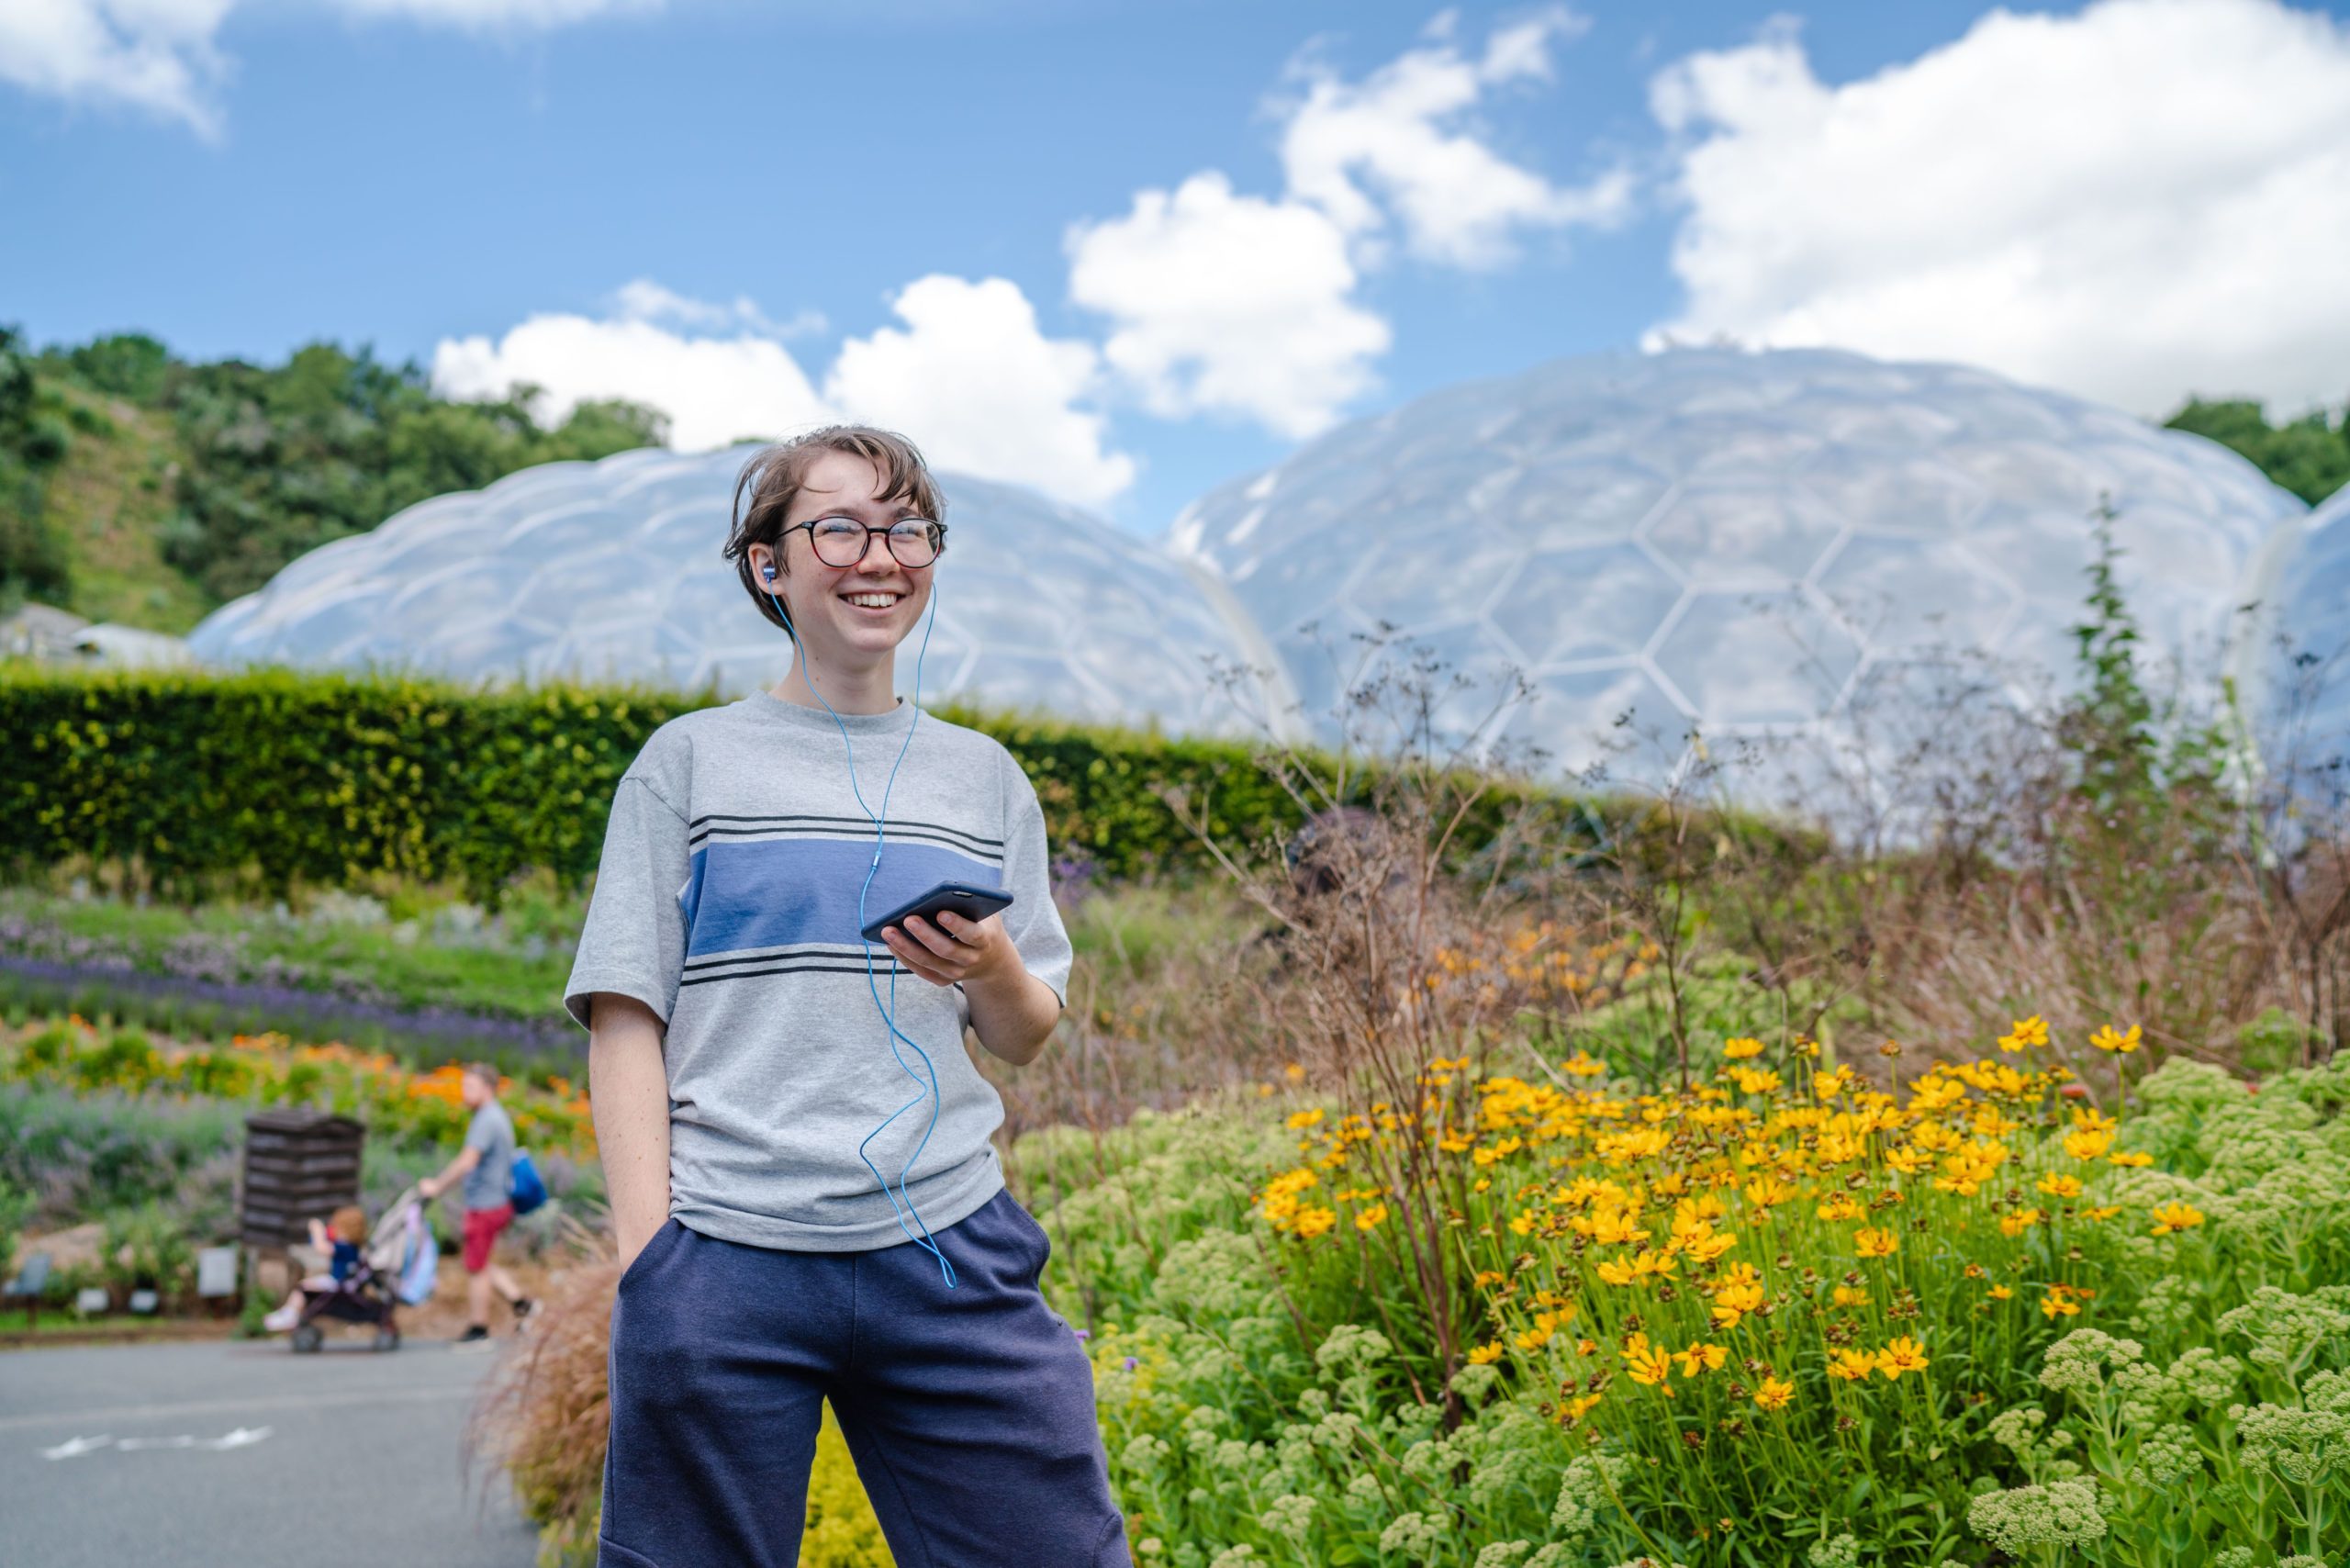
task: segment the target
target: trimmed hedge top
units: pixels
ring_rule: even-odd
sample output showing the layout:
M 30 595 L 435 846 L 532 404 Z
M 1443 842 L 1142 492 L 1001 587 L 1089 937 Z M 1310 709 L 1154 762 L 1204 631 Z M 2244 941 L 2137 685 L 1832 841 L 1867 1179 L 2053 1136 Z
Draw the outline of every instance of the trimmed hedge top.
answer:
M 620 776 L 659 724 L 720 699 L 643 688 L 553 685 L 484 690 L 418 678 L 264 669 L 222 675 L 184 671 L 84 671 L 0 661 L 0 857 L 20 875 L 74 854 L 138 862 L 161 887 L 187 889 L 228 875 L 280 890 L 292 882 L 343 884 L 380 872 L 463 882 L 471 896 L 492 904 L 511 877 L 543 867 L 576 887 L 596 869 L 609 803 Z M 1206 808 L 1220 840 L 1255 842 L 1295 829 L 1296 804 L 1254 761 L 1250 745 L 939 707 L 933 713 L 992 735 L 1018 759 L 1036 789 L 1057 856 L 1086 856 L 1103 878 L 1203 868 L 1207 856 L 1156 791 L 1173 784 Z M 1489 795 L 1490 813 L 1463 836 L 1470 846 L 1486 841 L 1506 801 L 1526 798 L 1515 786 Z

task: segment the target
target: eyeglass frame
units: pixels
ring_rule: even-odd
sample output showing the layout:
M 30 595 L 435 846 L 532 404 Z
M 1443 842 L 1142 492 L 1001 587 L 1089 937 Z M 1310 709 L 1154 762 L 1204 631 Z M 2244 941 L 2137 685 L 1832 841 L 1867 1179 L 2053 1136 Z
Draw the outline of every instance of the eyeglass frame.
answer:
M 873 535 L 882 535 L 886 551 L 896 565 L 910 570 L 924 569 L 935 564 L 945 552 L 947 525 L 934 520 L 913 517 L 899 518 L 888 528 L 876 528 L 845 513 L 834 513 L 788 525 L 778 532 L 777 544 L 779 549 L 788 533 L 806 528 L 810 533 L 811 551 L 821 564 L 838 571 L 860 566 L 869 552 Z M 825 560 L 815 543 L 813 530 L 816 524 L 843 520 L 863 528 L 866 535 L 856 556 L 848 563 L 837 564 Z M 900 523 L 917 521 L 925 523 L 933 551 L 932 559 L 915 566 L 898 557 L 889 536 Z

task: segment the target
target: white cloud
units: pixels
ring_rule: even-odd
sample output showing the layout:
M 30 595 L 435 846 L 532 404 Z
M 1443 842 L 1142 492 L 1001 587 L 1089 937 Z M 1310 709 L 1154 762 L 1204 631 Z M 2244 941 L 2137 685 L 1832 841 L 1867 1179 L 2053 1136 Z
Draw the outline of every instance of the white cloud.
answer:
M 543 421 L 558 421 L 583 399 L 625 398 L 658 409 L 669 419 L 671 445 L 700 451 L 745 438 L 770 438 L 846 418 L 903 430 L 938 465 L 1037 488 L 1073 504 L 1100 504 L 1131 486 L 1136 468 L 1130 455 L 1104 450 L 1105 419 L 1080 407 L 1100 378 L 1099 354 L 1085 342 L 1047 340 L 1019 287 L 999 277 L 975 282 L 933 274 L 906 286 L 890 302 L 902 324 L 844 342 L 819 391 L 778 337 L 796 327 L 777 327 L 746 297 L 723 306 L 682 296 L 650 279 L 636 279 L 616 291 L 605 319 L 562 312 L 534 315 L 502 335 L 443 340 L 433 355 L 432 384 L 444 397 L 497 398 L 525 381 L 541 388 L 532 409 Z
M 1466 58 L 1451 39 L 1452 13 L 1442 13 L 1429 29 L 1437 41 L 1407 52 L 1353 84 L 1307 57 L 1291 70 L 1308 84 L 1303 98 L 1280 106 L 1287 120 L 1281 152 L 1292 197 L 1323 208 L 1371 258 L 1391 208 L 1413 253 L 1425 260 L 1464 267 L 1493 268 L 1515 259 L 1514 232 L 1519 229 L 1614 224 L 1630 212 L 1634 182 L 1628 169 L 1611 167 L 1584 185 L 1562 186 L 1494 151 L 1466 120 L 1493 89 L 1518 80 L 1550 80 L 1551 41 L 1581 36 L 1589 22 L 1561 6 L 1552 6 L 1492 32 L 1482 59 Z
M 1375 385 L 1371 364 L 1393 342 L 1388 322 L 1355 297 L 1363 273 L 1384 263 L 1392 220 L 1413 255 L 1437 263 L 1490 268 L 1508 262 L 1523 230 L 1613 222 L 1630 207 L 1631 177 L 1617 169 L 1583 186 L 1562 187 L 1494 151 L 1470 117 L 1492 92 L 1506 84 L 1550 78 L 1553 42 L 1579 35 L 1588 24 L 1556 4 L 1495 28 L 1473 58 L 1455 41 L 1456 13 L 1440 11 L 1426 28 L 1427 41 L 1352 84 L 1304 51 L 1286 72 L 1304 91 L 1267 105 L 1283 127 L 1281 148 L 1286 187 L 1277 197 L 1238 193 L 1222 171 L 1198 171 L 1174 189 L 1138 190 L 1125 216 L 1071 226 L 1066 237 L 1072 301 L 1113 319 L 1103 355 L 1153 413 L 1174 419 L 1205 413 L 1240 414 L 1291 440 L 1310 437 L 1338 420 L 1346 405 Z
M 803 310 L 786 322 L 772 321 L 748 296 L 738 296 L 730 305 L 707 302 L 681 296 L 651 279 L 639 278 L 616 290 L 610 302 L 616 314 L 624 319 L 671 323 L 710 330 L 737 326 L 763 336 L 779 339 L 823 333 L 829 324 L 821 311 Z
M 1688 305 L 1650 342 L 1725 335 L 1756 344 L 1836 344 L 1883 355 L 1960 360 L 2159 415 L 2190 392 L 2254 394 L 2293 409 L 2350 391 L 2350 293 L 2340 286 L 2350 243 L 2350 28 L 2267 0 L 2104 0 L 2072 17 L 1987 13 L 1955 42 L 1841 87 L 1820 84 L 1785 22 L 1746 47 L 1687 57 L 1651 82 L 1651 109 L 1680 142 L 1678 187 L 1688 207 L 1672 254 Z
M 209 97 L 227 68 L 211 40 L 235 0 L 7 0 L 0 5 L 0 78 L 36 93 L 74 101 L 128 106 L 184 122 L 206 137 L 218 134 L 218 121 Z
M 867 337 L 845 341 L 825 382 L 825 398 L 850 415 L 909 433 L 935 465 L 993 479 L 1027 484 L 1072 504 L 1104 502 L 1132 485 L 1136 467 L 1131 456 L 1103 450 L 1104 418 L 1076 406 L 1094 391 L 1100 357 L 1091 344 L 1043 336 L 1033 307 L 1016 285 L 1001 277 L 972 281 L 933 274 L 905 286 L 890 302 L 904 329 L 883 326 Z
M 725 338 L 684 336 L 642 316 L 596 319 L 575 314 L 534 314 L 496 342 L 483 335 L 442 341 L 433 356 L 432 385 L 444 396 L 462 398 L 502 398 L 519 381 L 541 387 L 532 413 L 543 421 L 559 421 L 583 399 L 625 398 L 654 406 L 669 417 L 671 444 L 685 450 L 709 449 L 743 438 L 771 437 L 833 416 L 789 353 L 775 341 L 745 332 Z
M 1317 207 L 1235 194 L 1222 173 L 1194 174 L 1174 192 L 1142 190 L 1126 218 L 1073 227 L 1068 237 L 1071 299 L 1116 319 L 1103 353 L 1158 415 L 1175 419 L 1207 410 L 1240 412 L 1292 439 L 1309 436 L 1335 421 L 1339 407 L 1371 385 L 1368 361 L 1387 349 L 1392 336 L 1385 321 L 1348 299 L 1358 279 L 1341 230 Z
M 0 78 L 36 93 L 73 102 L 130 106 L 185 124 L 207 138 L 218 135 L 222 119 L 215 96 L 229 65 L 214 43 L 219 28 L 241 0 L 0 0 Z M 663 0 L 307 0 L 309 5 L 363 17 L 395 17 L 429 25 L 487 31 L 554 28 L 605 13 L 657 9 Z

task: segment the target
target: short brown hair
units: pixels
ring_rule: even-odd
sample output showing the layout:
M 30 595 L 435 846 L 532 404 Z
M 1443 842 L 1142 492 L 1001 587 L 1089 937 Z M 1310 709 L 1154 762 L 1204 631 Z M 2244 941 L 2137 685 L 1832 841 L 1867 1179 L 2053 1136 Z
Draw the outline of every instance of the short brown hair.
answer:
M 330 1225 L 337 1239 L 355 1245 L 364 1240 L 367 1233 L 367 1223 L 364 1210 L 354 1204 L 346 1204 L 335 1210 L 330 1217 Z
M 929 521 L 944 525 L 946 501 L 913 442 L 897 432 L 862 424 L 835 424 L 816 429 L 759 450 L 743 467 L 735 487 L 730 533 L 722 554 L 735 564 L 738 577 L 766 619 L 789 632 L 785 614 L 757 578 L 748 548 L 766 543 L 782 563 L 781 539 L 789 507 L 804 485 L 807 470 L 821 452 L 831 451 L 866 457 L 884 479 L 882 500 L 908 499 Z
M 467 1063 L 463 1070 L 464 1073 L 482 1081 L 494 1092 L 499 1087 L 501 1077 L 499 1070 L 492 1064 L 477 1060 Z

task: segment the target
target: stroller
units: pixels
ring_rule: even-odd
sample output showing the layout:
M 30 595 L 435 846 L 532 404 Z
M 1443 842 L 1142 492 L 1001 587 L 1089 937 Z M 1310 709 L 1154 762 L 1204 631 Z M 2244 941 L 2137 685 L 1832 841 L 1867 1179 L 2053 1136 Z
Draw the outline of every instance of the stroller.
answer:
M 437 1277 L 438 1249 L 420 1192 L 412 1184 L 389 1204 L 373 1227 L 354 1271 L 334 1289 L 308 1293 L 290 1341 L 296 1353 L 317 1353 L 325 1342 L 321 1318 L 375 1326 L 374 1350 L 397 1350 L 401 1340 L 395 1316 L 398 1305 L 418 1305 L 431 1297 Z

